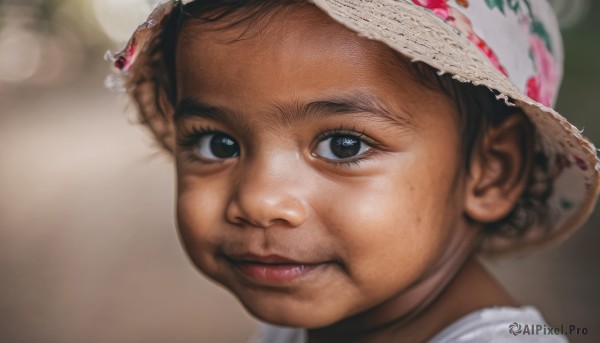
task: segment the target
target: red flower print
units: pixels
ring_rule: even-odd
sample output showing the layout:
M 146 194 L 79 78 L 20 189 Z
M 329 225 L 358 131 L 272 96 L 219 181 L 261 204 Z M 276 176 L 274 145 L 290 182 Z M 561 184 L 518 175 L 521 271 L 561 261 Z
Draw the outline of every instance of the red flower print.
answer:
M 136 54 L 137 47 L 137 43 L 134 37 L 131 41 L 125 50 L 116 59 L 114 63 L 115 67 L 121 70 L 125 71 L 129 68 L 133 61 Z
M 428 9 L 432 10 L 432 12 L 445 21 L 450 16 L 449 11 L 450 9 L 447 4 L 447 0 L 412 0 L 415 4 Z
M 530 78 L 527 83 L 527 96 L 547 106 L 551 106 L 555 93 L 556 86 L 559 80 L 555 67 L 554 68 L 555 62 L 553 57 L 548 50 L 546 45 L 542 39 L 536 35 L 532 35 L 530 39 L 532 53 L 535 67 L 537 72 L 536 75 Z
M 417 5 L 429 9 L 437 16 L 453 27 L 467 36 L 484 54 L 491 62 L 496 69 L 500 71 L 503 75 L 508 76 L 506 69 L 501 64 L 497 56 L 487 44 L 486 42 L 476 35 L 473 29 L 471 21 L 460 11 L 447 5 L 447 0 L 411 0 Z
M 429 9 L 444 8 L 448 8 L 447 4 L 447 0 L 413 0 L 414 3 L 420 6 L 425 7 Z
M 501 65 L 499 60 L 497 56 L 491 48 L 487 44 L 487 43 L 478 36 L 471 32 L 468 37 L 485 55 L 492 63 L 496 69 L 500 71 L 503 75 L 508 76 L 506 69 Z
M 532 99 L 537 100 L 535 101 L 540 101 L 540 86 L 537 78 L 536 77 L 532 77 L 527 81 L 526 88 L 526 94 Z

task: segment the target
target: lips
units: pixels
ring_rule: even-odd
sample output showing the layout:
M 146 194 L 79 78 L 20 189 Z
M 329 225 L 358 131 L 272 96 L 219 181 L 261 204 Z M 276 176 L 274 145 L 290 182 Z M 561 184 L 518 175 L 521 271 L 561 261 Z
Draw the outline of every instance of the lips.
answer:
M 262 256 L 260 255 L 249 253 L 238 255 L 229 255 L 229 258 L 235 261 L 243 262 L 256 263 L 275 265 L 278 264 L 316 264 L 313 262 L 301 261 L 286 257 L 274 254 Z
M 247 278 L 254 282 L 271 285 L 283 285 L 292 283 L 302 279 L 320 270 L 331 263 L 328 262 L 319 262 L 294 259 L 289 257 L 277 255 L 260 255 L 249 253 L 235 255 L 226 255 L 227 259 L 234 267 L 238 271 Z

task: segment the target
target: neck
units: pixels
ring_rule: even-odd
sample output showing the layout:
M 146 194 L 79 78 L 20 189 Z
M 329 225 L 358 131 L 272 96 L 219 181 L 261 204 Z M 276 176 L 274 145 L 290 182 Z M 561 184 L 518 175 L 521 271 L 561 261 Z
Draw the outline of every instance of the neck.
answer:
M 462 316 L 477 309 L 496 305 L 515 306 L 516 304 L 512 299 L 483 267 L 472 252 L 479 242 L 476 236 L 470 237 L 460 236 L 452 242 L 439 260 L 441 261 L 432 273 L 423 277 L 410 287 L 391 299 L 364 312 L 327 327 L 309 330 L 308 335 L 308 343 L 340 342 L 355 343 L 371 343 L 397 341 L 421 342 L 425 341 Z

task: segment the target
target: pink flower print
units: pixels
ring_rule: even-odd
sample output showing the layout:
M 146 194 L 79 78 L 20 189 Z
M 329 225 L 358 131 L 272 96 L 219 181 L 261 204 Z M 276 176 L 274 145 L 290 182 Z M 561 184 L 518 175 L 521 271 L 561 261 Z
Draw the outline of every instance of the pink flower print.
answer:
M 527 81 L 526 88 L 526 93 L 530 98 L 535 100 L 541 102 L 541 92 L 540 88 L 541 88 L 537 77 L 532 77 Z M 547 106 L 549 105 L 545 104 L 543 104 Z
M 487 44 L 487 43 L 478 36 L 471 32 L 468 34 L 468 38 L 479 48 L 490 61 L 496 69 L 500 71 L 503 75 L 508 76 L 506 69 L 502 66 L 497 56 L 491 48 Z
M 447 4 L 447 0 L 413 0 L 414 3 L 420 6 L 431 10 L 437 16 L 443 20 L 447 20 L 450 15 L 449 13 L 450 9 Z
M 137 43 L 134 37 L 128 45 L 124 51 L 118 56 L 114 62 L 116 68 L 123 71 L 127 71 L 133 62 L 137 54 Z
M 414 3 L 422 7 L 429 8 L 437 16 L 453 27 L 467 36 L 484 54 L 492 63 L 496 69 L 500 71 L 503 75 L 508 76 L 506 69 L 501 64 L 497 56 L 484 40 L 475 34 L 470 20 L 460 11 L 447 5 L 447 0 L 413 0 Z M 468 7 L 468 2 L 466 4 Z
M 536 70 L 536 75 L 530 78 L 527 83 L 527 95 L 531 98 L 547 106 L 551 106 L 558 80 L 558 76 L 555 67 L 555 62 L 553 57 L 547 49 L 546 45 L 542 39 L 536 35 L 532 35 L 530 41 L 534 63 Z
M 483 39 L 482 39 L 474 32 L 472 24 L 468 17 L 458 10 L 450 8 L 450 12 L 451 16 L 447 20 L 449 23 L 460 31 L 467 35 L 467 38 L 476 45 L 479 49 L 492 63 L 495 68 L 500 71 L 503 75 L 507 76 L 508 74 L 505 68 L 501 64 L 497 56 L 494 52 Z

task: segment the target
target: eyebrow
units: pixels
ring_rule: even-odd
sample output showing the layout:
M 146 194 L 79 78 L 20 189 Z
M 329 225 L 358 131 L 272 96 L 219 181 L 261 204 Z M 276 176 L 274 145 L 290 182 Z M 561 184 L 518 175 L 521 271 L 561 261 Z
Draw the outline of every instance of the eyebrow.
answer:
M 277 125 L 287 127 L 311 120 L 317 120 L 328 117 L 346 116 L 374 120 L 405 128 L 415 128 L 414 117 L 409 111 L 398 113 L 391 112 L 378 97 L 371 93 L 360 92 L 302 104 L 298 103 L 291 103 L 275 104 L 268 106 L 265 112 L 272 112 Z M 243 122 L 243 116 L 239 113 L 192 98 L 184 98 L 178 103 L 173 118 L 175 123 L 194 118 L 199 118 L 222 122 Z

